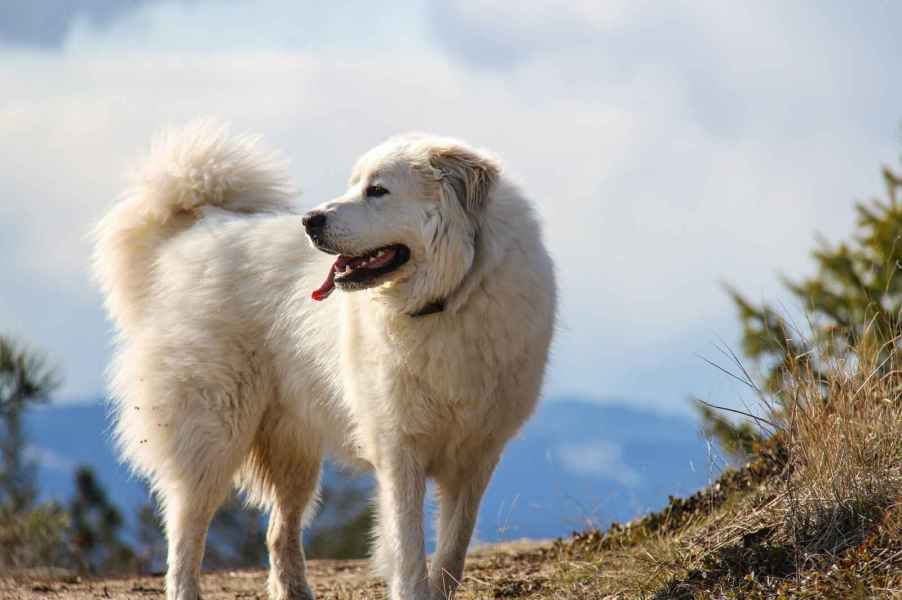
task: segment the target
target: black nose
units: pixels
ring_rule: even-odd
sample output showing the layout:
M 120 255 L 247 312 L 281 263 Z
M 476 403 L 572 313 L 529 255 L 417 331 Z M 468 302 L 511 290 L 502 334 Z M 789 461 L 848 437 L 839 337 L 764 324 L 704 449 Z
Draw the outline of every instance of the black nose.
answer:
M 308 233 L 315 233 L 322 230 L 326 221 L 326 214 L 320 211 L 311 211 L 302 218 L 302 223 Z

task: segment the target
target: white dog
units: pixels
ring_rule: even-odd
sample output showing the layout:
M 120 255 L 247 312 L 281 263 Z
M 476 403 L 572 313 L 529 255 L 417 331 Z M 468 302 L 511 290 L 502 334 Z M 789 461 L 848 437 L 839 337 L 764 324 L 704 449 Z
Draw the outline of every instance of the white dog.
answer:
M 248 137 L 230 137 L 224 128 L 203 123 L 161 137 L 136 185 L 97 226 L 95 268 L 120 335 L 111 380 L 117 438 L 124 458 L 150 482 L 161 503 L 168 540 L 167 599 L 192 600 L 199 598 L 199 573 L 208 524 L 234 481 L 258 504 L 272 510 L 267 538 L 271 564 L 269 590 L 272 599 L 312 598 L 299 532 L 315 503 L 323 455 L 375 470 L 378 486 L 375 562 L 395 600 L 446 598 L 460 580 L 481 497 L 504 446 L 533 411 L 541 387 L 555 315 L 556 296 L 552 265 L 531 207 L 490 156 L 449 139 L 415 135 L 393 138 L 364 155 L 354 167 L 347 192 L 302 217 L 291 209 L 291 193 L 280 163 Z M 422 514 L 427 477 L 438 482 L 438 547 L 427 573 Z

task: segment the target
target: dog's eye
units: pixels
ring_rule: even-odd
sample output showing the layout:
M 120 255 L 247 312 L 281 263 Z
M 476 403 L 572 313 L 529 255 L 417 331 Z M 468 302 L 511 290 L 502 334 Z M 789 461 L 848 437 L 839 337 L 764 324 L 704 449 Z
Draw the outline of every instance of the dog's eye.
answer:
M 366 197 L 371 198 L 375 198 L 383 196 L 390 193 L 384 186 L 378 185 L 372 185 L 367 187 L 365 191 Z

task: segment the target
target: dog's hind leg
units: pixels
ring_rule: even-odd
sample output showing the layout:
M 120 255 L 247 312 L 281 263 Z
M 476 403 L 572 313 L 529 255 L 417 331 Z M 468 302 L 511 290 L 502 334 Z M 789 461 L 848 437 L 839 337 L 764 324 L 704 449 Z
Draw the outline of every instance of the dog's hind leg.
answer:
M 199 578 L 207 532 L 212 517 L 229 492 L 235 472 L 246 456 L 259 422 L 263 403 L 225 393 L 216 394 L 209 391 L 198 392 L 169 407 L 168 414 L 158 425 L 162 432 L 155 438 L 148 434 L 147 443 L 159 456 L 154 474 L 154 487 L 161 502 L 168 544 L 166 586 L 167 600 L 196 600 L 200 599 Z
M 268 585 L 271 600 L 311 600 L 315 597 L 307 582 L 305 557 L 301 537 L 302 527 L 315 510 L 321 460 L 321 449 L 316 435 L 291 416 L 274 407 L 266 413 L 240 476 L 242 487 L 247 491 L 252 502 L 270 509 L 270 519 L 267 536 L 270 564 Z
M 166 586 L 166 600 L 197 600 L 201 597 L 200 593 L 199 578 L 208 527 L 215 512 L 225 498 L 229 486 L 227 477 L 225 483 L 193 485 L 186 485 L 180 489 L 176 490 L 168 486 L 164 496 L 164 520 L 168 543 Z

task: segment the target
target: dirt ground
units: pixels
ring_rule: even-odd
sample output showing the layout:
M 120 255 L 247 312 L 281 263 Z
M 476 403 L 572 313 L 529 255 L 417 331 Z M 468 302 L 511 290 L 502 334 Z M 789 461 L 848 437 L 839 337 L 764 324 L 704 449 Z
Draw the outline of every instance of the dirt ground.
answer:
M 31 571 L 14 574 L 0 574 L 0 600 L 87 600 L 104 599 L 123 600 L 164 598 L 164 582 L 162 576 L 107 578 L 80 577 L 65 573 Z M 477 595 L 469 597 L 491 598 L 508 595 L 504 591 L 511 586 L 521 586 L 530 575 L 539 569 L 528 567 L 548 544 L 539 542 L 521 541 L 479 548 L 468 559 L 465 583 Z M 386 596 L 381 581 L 370 573 L 368 561 L 356 560 L 313 560 L 308 563 L 309 579 L 318 599 L 353 600 L 383 600 Z M 230 571 L 206 573 L 202 576 L 202 591 L 204 600 L 266 599 L 266 571 L 255 570 L 251 571 Z

